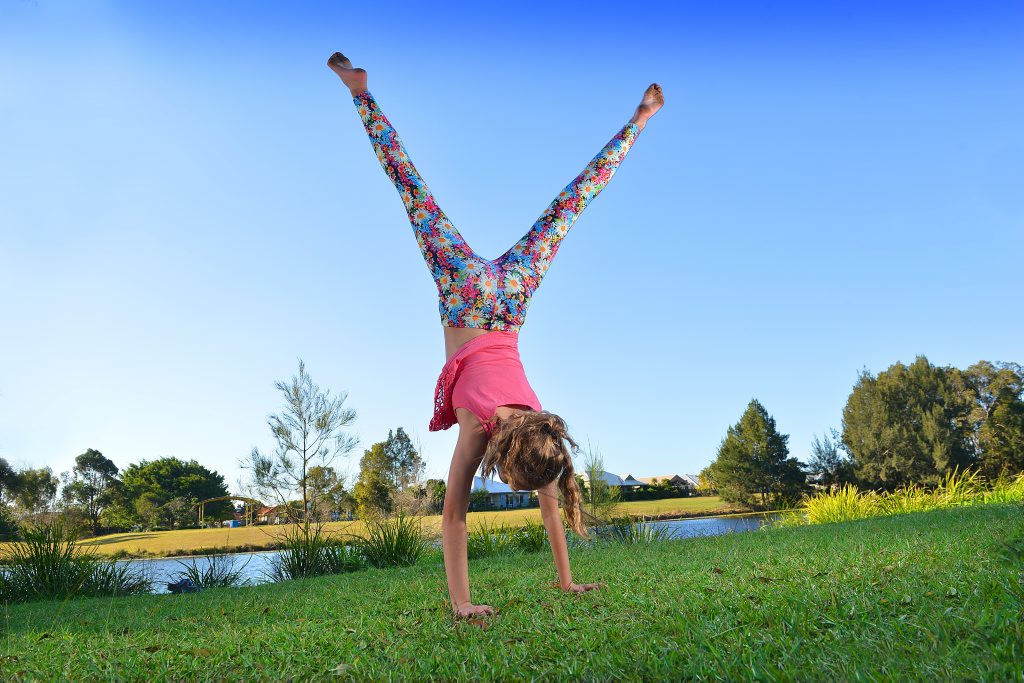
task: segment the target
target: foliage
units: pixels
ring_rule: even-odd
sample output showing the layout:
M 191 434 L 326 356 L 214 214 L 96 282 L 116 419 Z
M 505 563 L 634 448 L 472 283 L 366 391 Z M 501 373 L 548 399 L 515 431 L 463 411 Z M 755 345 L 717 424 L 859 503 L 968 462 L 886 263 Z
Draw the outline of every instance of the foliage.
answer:
M 14 491 L 14 503 L 26 517 L 36 517 L 49 510 L 53 503 L 58 489 L 59 479 L 53 475 L 51 468 L 45 467 L 37 469 L 28 468 L 19 471 L 16 476 L 17 482 Z
M 165 457 L 150 461 L 144 459 L 125 468 L 121 473 L 121 483 L 112 495 L 115 512 L 130 517 L 135 523 L 151 529 L 157 526 L 181 528 L 191 526 L 197 521 L 198 513 L 194 506 L 200 500 L 225 496 L 229 494 L 222 475 L 201 465 L 195 460 L 185 461 L 175 457 Z M 230 519 L 233 509 L 229 501 L 219 501 L 205 505 L 204 515 L 215 520 Z
M 429 479 L 425 484 L 426 494 L 430 510 L 434 514 L 439 514 L 443 509 L 444 500 L 446 495 L 446 481 L 438 479 Z
M 1024 367 L 1013 363 L 991 363 L 987 361 L 980 361 L 959 374 L 959 388 L 966 395 L 971 407 L 967 417 L 966 430 L 975 451 L 975 457 L 982 472 L 991 477 L 997 476 L 1005 470 L 1016 472 L 1024 472 Z
M 391 475 L 392 467 L 384 442 L 376 443 L 365 451 L 360 461 L 360 471 L 358 480 L 354 487 L 354 495 L 357 507 L 357 513 L 361 519 L 389 513 L 394 509 L 393 496 L 396 489 Z
M 788 457 L 788 436 L 777 432 L 775 420 L 757 400 L 752 399 L 736 425 L 730 427 L 718 450 L 716 458 L 701 474 L 702 480 L 709 481 L 725 501 L 766 508 L 774 506 L 787 499 L 798 497 L 806 489 L 805 478 L 801 465 L 795 458 Z
M 365 537 L 356 539 L 356 545 L 369 565 L 376 567 L 403 566 L 414 565 L 428 549 L 428 541 L 419 518 L 400 513 L 392 517 L 367 521 Z
M 0 507 L 13 502 L 19 481 L 18 475 L 15 471 L 5 459 L 0 456 Z
M 827 435 L 820 439 L 817 435 L 814 435 L 811 447 L 811 457 L 807 467 L 807 472 L 817 476 L 819 484 L 826 487 L 848 483 L 852 483 L 854 477 L 852 460 L 841 451 L 841 436 L 833 429 L 831 438 Z
M 890 492 L 861 491 L 855 486 L 849 484 L 834 490 L 821 492 L 806 499 L 803 506 L 783 521 L 783 525 L 829 523 L 954 507 L 994 503 L 1024 502 L 1024 474 L 1011 477 L 1004 475 L 988 482 L 976 471 L 963 471 L 953 470 L 945 475 L 937 485 L 929 489 L 917 484 L 911 484 Z
M 90 448 L 77 457 L 72 471 L 73 479 L 64 487 L 63 494 L 68 500 L 81 506 L 90 523 L 93 535 L 99 534 L 99 523 L 101 512 L 111 501 L 111 496 L 118 484 L 118 467 L 98 451 Z
M 21 527 L 22 541 L 12 543 L 0 552 L 0 565 L 6 567 L 2 593 L 7 601 L 21 601 L 52 598 L 69 598 L 77 596 L 127 595 L 150 592 L 151 585 L 138 568 L 130 563 L 119 563 L 112 559 L 102 559 L 92 551 L 84 551 L 77 545 L 75 533 L 67 529 L 56 519 L 45 525 Z
M 307 524 L 289 525 L 282 540 L 282 550 L 273 560 L 267 577 L 272 581 L 278 581 L 347 572 L 362 568 L 364 564 L 360 556 L 352 552 L 352 548 L 339 539 L 327 536 L 321 524 Z
M 302 504 L 301 510 L 306 511 L 317 507 L 319 502 L 310 498 L 309 471 L 313 466 L 329 466 L 337 456 L 347 454 L 355 447 L 357 440 L 343 430 L 356 420 L 355 410 L 344 407 L 347 391 L 332 398 L 330 391 L 320 388 L 306 371 L 304 362 L 299 360 L 299 373 L 288 383 L 276 381 L 274 386 L 284 398 L 285 404 L 283 411 L 269 416 L 268 423 L 276 444 L 274 452 L 267 454 L 254 447 L 248 459 L 239 463 L 242 468 L 250 471 L 251 477 L 247 487 L 254 498 L 263 500 L 272 499 L 283 505 L 297 493 Z
M 895 364 L 875 377 L 866 371 L 861 373 L 843 411 L 842 442 L 855 461 L 857 478 L 869 486 L 890 490 L 913 483 L 934 484 L 948 471 L 970 465 L 973 460 L 969 439 L 963 427 L 970 409 L 970 403 L 958 386 L 955 368 L 934 367 L 924 356 L 918 356 L 912 365 Z
M 352 508 L 351 495 L 345 488 L 344 483 L 338 476 L 333 467 L 317 465 L 309 468 L 306 477 L 306 484 L 310 502 L 310 517 L 316 521 L 327 521 L 332 513 L 340 514 L 348 508 Z
M 469 498 L 468 511 L 484 511 L 493 509 L 490 493 L 486 489 L 480 489 L 471 491 Z
M 605 525 L 595 529 L 595 535 L 600 540 L 632 545 L 652 543 L 670 539 L 672 535 L 671 529 L 665 526 L 657 524 L 643 516 L 639 519 L 629 516 L 620 516 L 613 518 Z
M 251 559 L 251 555 L 242 565 L 238 567 L 238 555 L 225 550 L 214 550 L 206 555 L 205 565 L 201 569 L 194 557 L 187 561 L 180 560 L 176 562 L 182 567 L 173 577 L 172 583 L 178 583 L 182 580 L 188 578 L 196 587 L 203 588 L 244 586 L 249 584 L 249 580 L 243 577 L 245 569 Z
M 418 507 L 415 503 L 425 497 L 421 485 L 425 464 L 403 428 L 399 427 L 389 433 L 385 441 L 374 444 L 361 458 L 359 477 L 354 489 L 354 493 L 360 517 L 392 513 L 396 508 L 395 494 L 402 492 L 412 492 L 412 496 L 403 496 L 403 511 Z
M 517 549 L 515 529 L 507 524 L 500 524 L 481 520 L 474 528 L 470 529 L 467 535 L 467 559 L 477 559 L 510 552 Z
M 603 458 L 599 450 L 591 446 L 588 442 L 583 464 L 583 470 L 586 474 L 585 486 L 581 488 L 582 500 L 582 510 L 585 524 L 599 526 L 608 523 L 614 516 L 620 500 L 619 487 L 610 485 L 604 478 L 604 465 Z

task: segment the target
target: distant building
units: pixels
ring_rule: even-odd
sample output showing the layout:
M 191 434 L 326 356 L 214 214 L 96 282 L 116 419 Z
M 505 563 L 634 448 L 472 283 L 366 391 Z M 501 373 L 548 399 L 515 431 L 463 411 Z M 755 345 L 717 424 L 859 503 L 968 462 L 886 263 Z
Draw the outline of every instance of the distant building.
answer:
M 644 485 L 643 481 L 638 480 L 627 474 L 625 478 L 610 472 L 602 471 L 601 478 L 610 486 L 614 486 L 622 488 L 626 488 L 639 487 Z M 589 473 L 585 471 L 578 473 L 585 482 L 589 484 Z
M 527 490 L 514 490 L 508 485 L 503 482 L 483 478 L 478 476 L 474 476 L 471 492 L 487 491 L 490 505 L 495 508 L 506 509 L 528 507 L 532 492 Z
M 639 480 L 647 485 L 653 486 L 663 482 L 668 481 L 671 486 L 681 489 L 697 490 L 699 486 L 698 478 L 694 475 L 689 475 L 668 474 L 652 477 L 640 477 Z

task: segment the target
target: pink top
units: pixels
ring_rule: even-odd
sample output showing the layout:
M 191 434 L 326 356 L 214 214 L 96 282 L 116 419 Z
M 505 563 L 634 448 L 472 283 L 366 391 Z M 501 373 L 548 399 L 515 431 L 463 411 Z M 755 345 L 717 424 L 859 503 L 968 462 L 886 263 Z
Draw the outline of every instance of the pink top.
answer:
M 457 422 L 455 408 L 465 408 L 478 418 L 489 437 L 493 426 L 491 420 L 497 407 L 508 405 L 524 406 L 534 410 L 541 410 L 540 402 L 528 382 L 518 353 L 518 333 L 505 331 L 494 331 L 473 338 L 457 350 L 442 369 L 435 391 L 435 410 L 429 426 L 430 431 L 446 430 Z

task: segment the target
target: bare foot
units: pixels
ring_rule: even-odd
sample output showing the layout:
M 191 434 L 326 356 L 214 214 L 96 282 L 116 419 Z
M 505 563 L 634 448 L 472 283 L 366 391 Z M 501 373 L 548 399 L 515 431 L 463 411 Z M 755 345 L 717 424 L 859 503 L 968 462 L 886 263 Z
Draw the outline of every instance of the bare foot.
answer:
M 629 121 L 637 124 L 640 129 L 644 128 L 648 119 L 652 117 L 664 105 L 664 96 L 660 85 L 654 83 L 649 86 L 645 92 L 641 102 L 638 106 L 634 115 Z
M 338 51 L 332 54 L 327 63 L 328 67 L 337 74 L 349 89 L 353 97 L 367 91 L 367 74 L 365 70 L 360 68 L 353 68 L 351 61 Z

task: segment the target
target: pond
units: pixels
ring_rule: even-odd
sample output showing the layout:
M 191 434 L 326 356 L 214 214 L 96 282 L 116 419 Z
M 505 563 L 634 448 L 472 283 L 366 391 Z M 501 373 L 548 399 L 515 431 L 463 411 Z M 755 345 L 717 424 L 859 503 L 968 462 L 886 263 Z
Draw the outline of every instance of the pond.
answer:
M 779 515 L 771 513 L 757 513 L 742 515 L 653 521 L 648 523 L 655 527 L 668 529 L 670 537 L 676 539 L 718 535 L 756 530 L 773 522 Z M 135 563 L 153 582 L 154 593 L 168 593 L 166 583 L 177 581 L 184 568 L 182 562 L 190 566 L 194 562 L 201 571 L 209 565 L 209 556 L 192 556 L 188 557 L 129 560 L 118 561 Z M 264 551 L 260 552 L 231 554 L 227 556 L 234 559 L 236 568 L 241 570 L 243 578 L 254 584 L 266 583 L 274 560 L 281 551 Z

